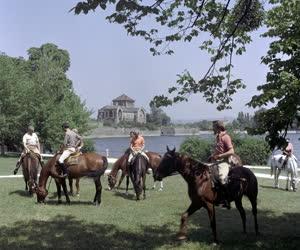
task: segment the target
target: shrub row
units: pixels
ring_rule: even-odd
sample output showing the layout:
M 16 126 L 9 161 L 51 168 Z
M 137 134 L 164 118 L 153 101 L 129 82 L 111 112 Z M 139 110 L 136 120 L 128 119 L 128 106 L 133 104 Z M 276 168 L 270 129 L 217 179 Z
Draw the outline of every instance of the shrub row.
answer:
M 235 134 L 231 135 L 234 146 L 235 153 L 239 155 L 245 165 L 267 165 L 267 160 L 270 154 L 270 150 L 268 145 L 263 138 L 248 136 L 242 136 Z M 195 159 L 205 162 L 213 152 L 214 144 L 213 140 L 209 140 L 201 139 L 197 137 L 190 137 L 181 144 L 180 148 L 180 152 L 186 154 Z

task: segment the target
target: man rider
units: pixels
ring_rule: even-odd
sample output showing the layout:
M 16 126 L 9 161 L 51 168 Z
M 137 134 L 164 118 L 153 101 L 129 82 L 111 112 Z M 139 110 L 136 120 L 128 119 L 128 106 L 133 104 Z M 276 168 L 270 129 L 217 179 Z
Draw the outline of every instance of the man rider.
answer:
M 234 154 L 234 150 L 231 138 L 227 133 L 225 129 L 224 123 L 222 121 L 216 120 L 218 121 L 213 121 L 213 129 L 214 133 L 216 136 L 216 142 L 214 150 L 214 152 L 210 158 L 211 161 L 214 162 L 218 163 L 218 167 L 219 177 L 221 183 L 221 187 L 224 196 L 223 205 L 229 209 L 230 207 L 230 203 L 226 200 L 228 199 L 226 183 L 230 165 L 229 166 L 228 159 L 229 157 Z
M 61 177 L 65 178 L 67 175 L 67 169 L 64 163 L 65 159 L 66 159 L 73 153 L 75 153 L 78 148 L 78 146 L 82 144 L 82 137 L 78 135 L 78 134 L 71 130 L 68 123 L 64 123 L 62 126 L 62 127 L 65 132 L 64 142 L 63 144 L 64 148 L 63 152 L 58 161 L 58 163 L 62 170 L 62 175 Z
M 40 146 L 39 139 L 36 133 L 34 133 L 34 127 L 32 126 L 28 126 L 27 133 L 25 133 L 22 139 L 23 145 L 24 148 L 18 161 L 17 162 L 16 167 L 14 171 L 14 174 L 16 174 L 21 165 L 23 158 L 27 153 L 32 152 L 36 154 L 39 158 L 39 160 L 42 166 L 42 158 L 40 152 Z
M 128 159 L 128 165 L 130 164 L 134 156 L 138 154 L 139 153 L 144 157 L 146 158 L 149 163 L 149 159 L 148 157 L 143 150 L 145 146 L 145 142 L 143 136 L 138 133 L 139 132 L 131 131 L 130 134 L 130 153 Z

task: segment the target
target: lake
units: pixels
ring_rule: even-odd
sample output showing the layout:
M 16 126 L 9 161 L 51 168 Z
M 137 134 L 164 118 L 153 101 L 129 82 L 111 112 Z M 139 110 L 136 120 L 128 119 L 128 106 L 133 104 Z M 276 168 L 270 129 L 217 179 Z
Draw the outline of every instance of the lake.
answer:
M 116 158 L 120 157 L 129 146 L 129 137 L 111 137 L 105 138 L 94 139 L 96 150 L 99 153 L 106 155 L 106 152 L 108 149 L 109 157 L 116 157 Z M 190 136 L 145 136 L 145 150 L 157 152 L 163 155 L 166 151 L 166 144 L 171 148 L 175 147 L 179 150 L 181 143 Z M 289 133 L 288 136 L 294 146 L 294 153 L 297 158 L 300 159 L 300 141 L 297 139 L 300 137 L 300 133 Z M 214 136 L 211 134 L 202 134 L 196 136 L 203 139 L 208 139 Z

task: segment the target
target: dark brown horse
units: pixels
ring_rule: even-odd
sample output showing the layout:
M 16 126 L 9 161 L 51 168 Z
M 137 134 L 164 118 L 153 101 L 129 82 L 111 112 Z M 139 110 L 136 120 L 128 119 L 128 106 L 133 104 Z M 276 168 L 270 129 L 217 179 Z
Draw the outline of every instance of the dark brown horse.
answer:
M 77 164 L 75 164 L 68 166 L 68 177 L 75 179 L 80 178 L 85 176 L 93 178 L 95 183 L 96 191 L 94 198 L 94 205 L 100 205 L 101 201 L 101 197 L 102 187 L 100 178 L 104 173 L 107 168 L 108 163 L 106 157 L 95 153 L 84 153 L 79 156 Z M 61 186 L 62 186 L 66 199 L 67 203 L 70 203 L 66 185 L 66 180 L 60 177 L 61 170 L 57 163 L 57 161 L 61 154 L 55 154 L 47 163 L 42 169 L 39 180 L 39 184 L 36 192 L 37 194 L 37 201 L 43 203 L 48 193 L 46 188 L 46 184 L 50 175 L 59 182 L 56 182 L 57 186 L 59 202 L 60 202 L 61 190 Z
M 187 218 L 199 209 L 203 207 L 208 211 L 208 213 L 213 234 L 214 242 L 217 244 L 215 212 L 215 206 L 219 195 L 212 187 L 212 179 L 210 173 L 210 166 L 196 161 L 186 156 L 180 154 L 168 148 L 155 174 L 156 179 L 160 180 L 177 172 L 182 175 L 188 185 L 188 193 L 191 200 L 191 203 L 188 209 L 182 215 L 180 229 L 177 238 L 181 240 L 186 239 L 187 231 Z M 231 169 L 228 175 L 229 180 L 228 187 L 230 201 L 235 201 L 236 208 L 239 210 L 242 220 L 244 234 L 246 231 L 246 216 L 242 204 L 242 196 L 245 195 L 249 198 L 252 206 L 252 212 L 254 217 L 255 229 L 256 234 L 258 234 L 257 213 L 257 199 L 258 189 L 257 180 L 254 174 L 249 169 L 242 167 L 236 167 Z
M 145 200 L 146 196 L 146 192 L 145 194 L 146 188 L 146 175 L 148 166 L 148 162 L 146 158 L 141 154 L 136 154 L 138 155 L 134 156 L 131 162 L 128 167 L 128 172 L 134 188 L 136 195 L 136 201 L 140 200 L 140 196 L 143 191 L 143 197 Z
M 126 193 L 128 192 L 129 178 L 127 171 L 127 162 L 129 154 L 126 150 L 125 154 L 120 157 L 113 165 L 111 171 L 108 175 L 108 179 L 109 189 L 113 189 L 115 186 L 117 182 L 117 176 L 119 169 L 122 172 L 118 184 L 116 188 L 118 189 L 120 186 L 125 176 L 126 176 Z M 149 163 L 148 168 L 149 166 L 152 170 L 153 174 L 154 177 L 154 174 L 159 165 L 162 156 L 157 153 L 148 151 L 146 154 L 147 155 L 149 159 Z M 162 183 L 161 181 L 161 190 L 162 188 Z
M 40 164 L 39 157 L 39 156 L 32 152 L 29 152 L 23 157 L 22 162 L 22 170 L 25 183 L 25 190 L 30 192 L 29 193 L 31 196 L 34 192 L 37 186 L 37 182 L 38 168 Z

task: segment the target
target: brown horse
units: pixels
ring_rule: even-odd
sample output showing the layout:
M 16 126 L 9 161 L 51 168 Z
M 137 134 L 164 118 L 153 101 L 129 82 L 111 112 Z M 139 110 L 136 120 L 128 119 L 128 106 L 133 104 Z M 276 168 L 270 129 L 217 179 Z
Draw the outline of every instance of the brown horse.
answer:
M 79 156 L 77 164 L 75 164 L 68 166 L 68 177 L 75 179 L 80 178 L 85 176 L 93 178 L 95 183 L 96 191 L 94 198 L 94 205 L 100 205 L 101 201 L 101 197 L 102 187 L 100 178 L 104 173 L 107 168 L 108 163 L 106 157 L 95 153 L 84 153 Z M 36 192 L 37 194 L 37 202 L 44 202 L 48 192 L 46 188 L 46 184 L 50 175 L 57 180 L 60 181 L 55 183 L 57 184 L 58 196 L 60 199 L 60 185 L 62 186 L 66 199 L 67 203 L 70 203 L 66 185 L 66 180 L 60 176 L 61 170 L 57 163 L 57 161 L 61 154 L 55 154 L 47 163 L 42 169 L 39 180 L 39 184 Z
M 25 183 L 25 190 L 30 192 L 28 193 L 31 195 L 34 193 L 35 189 L 37 186 L 37 179 L 38 169 L 40 162 L 38 156 L 39 158 L 39 156 L 32 152 L 29 152 L 23 157 L 22 162 L 22 170 Z
M 131 162 L 128 167 L 128 172 L 131 180 L 136 194 L 136 201 L 140 200 L 140 196 L 143 191 L 143 197 L 145 200 L 146 196 L 146 175 L 148 166 L 148 162 L 146 158 L 141 154 L 140 153 L 133 157 L 133 158 Z
M 115 187 L 117 180 L 117 174 L 120 169 L 122 173 L 117 186 L 117 190 L 120 186 L 125 176 L 126 176 L 126 193 L 128 192 L 129 178 L 127 171 L 127 162 L 129 154 L 127 150 L 124 155 L 123 155 L 113 164 L 111 172 L 108 175 L 108 179 L 109 189 L 113 189 Z M 162 156 L 157 153 L 148 151 L 146 154 L 147 155 L 149 159 L 149 163 L 148 168 L 149 166 L 152 170 L 153 174 L 154 177 L 154 174 L 159 165 Z M 162 181 L 161 183 L 161 191 L 163 186 Z
M 215 206 L 219 195 L 212 187 L 212 178 L 210 172 L 210 166 L 196 161 L 188 157 L 175 152 L 175 149 L 170 151 L 167 146 L 167 150 L 155 174 L 156 179 L 160 180 L 177 172 L 182 175 L 188 185 L 188 193 L 191 200 L 191 203 L 188 209 L 182 215 L 180 229 L 178 235 L 178 239 L 182 240 L 186 239 L 187 231 L 187 218 L 202 207 L 207 209 L 213 234 L 214 242 L 217 244 L 215 212 Z M 256 234 L 258 234 L 257 213 L 257 199 L 258 189 L 257 180 L 254 174 L 249 169 L 242 167 L 235 167 L 230 170 L 228 176 L 229 179 L 228 184 L 228 191 L 230 195 L 230 201 L 235 201 L 235 204 L 240 213 L 242 220 L 244 234 L 246 231 L 246 216 L 242 204 L 242 196 L 245 195 L 249 198 L 252 206 L 252 211 L 254 218 L 255 228 Z

